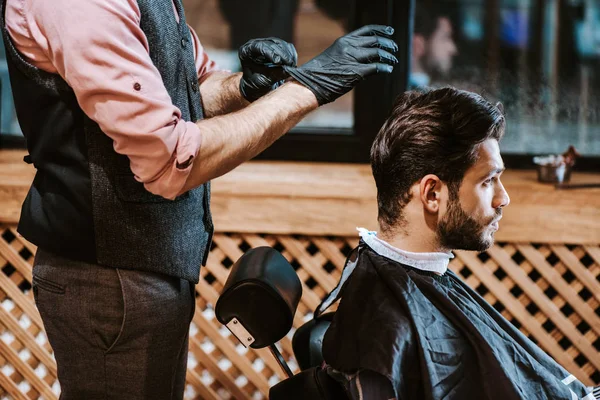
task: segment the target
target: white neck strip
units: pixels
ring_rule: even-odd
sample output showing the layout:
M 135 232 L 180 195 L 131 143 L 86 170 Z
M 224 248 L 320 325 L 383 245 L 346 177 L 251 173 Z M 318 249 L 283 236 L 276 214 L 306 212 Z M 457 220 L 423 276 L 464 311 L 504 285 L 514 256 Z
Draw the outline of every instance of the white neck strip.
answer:
M 437 252 L 421 253 L 409 252 L 395 247 L 383 240 L 377 237 L 377 232 L 369 231 L 364 228 L 357 228 L 359 235 L 366 244 L 374 251 L 380 255 L 400 263 L 414 268 L 420 270 L 432 272 L 442 275 L 447 271 L 449 260 L 455 256 L 451 253 Z

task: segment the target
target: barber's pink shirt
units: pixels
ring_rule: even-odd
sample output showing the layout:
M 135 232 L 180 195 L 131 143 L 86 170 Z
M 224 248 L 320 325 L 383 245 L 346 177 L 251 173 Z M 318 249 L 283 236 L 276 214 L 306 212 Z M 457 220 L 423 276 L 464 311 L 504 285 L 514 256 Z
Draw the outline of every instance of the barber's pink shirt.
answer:
M 113 140 L 116 152 L 129 156 L 131 168 L 136 177 L 150 192 L 172 199 L 181 190 L 188 176 L 194 159 L 201 145 L 201 133 L 196 124 L 182 120 L 180 110 L 172 104 L 158 71 L 150 59 L 148 41 L 140 26 L 140 11 L 136 0 L 7 0 L 6 13 L 7 29 L 17 49 L 35 66 L 45 71 L 58 74 L 73 88 L 81 108 Z M 204 51 L 194 31 L 190 29 L 195 52 L 196 65 L 200 82 L 217 68 Z M 174 5 L 174 13 L 180 22 Z

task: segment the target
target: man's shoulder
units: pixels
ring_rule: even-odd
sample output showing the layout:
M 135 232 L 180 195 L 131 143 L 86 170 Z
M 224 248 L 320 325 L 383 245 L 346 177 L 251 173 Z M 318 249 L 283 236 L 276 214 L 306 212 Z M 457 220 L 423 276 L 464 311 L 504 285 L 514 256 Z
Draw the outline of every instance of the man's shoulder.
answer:
M 396 332 L 400 331 L 405 332 L 409 329 L 411 323 L 403 305 L 402 294 L 397 292 L 393 281 L 399 278 L 386 274 L 387 268 L 402 268 L 400 264 L 387 259 L 372 251 L 366 249 L 361 251 L 355 268 L 342 290 L 340 303 L 334 319 L 333 325 L 342 325 L 344 334 L 354 326 L 361 326 L 360 334 L 368 341 L 381 334 L 387 335 L 386 331 Z M 382 268 L 381 263 L 392 263 Z M 357 336 L 356 340 L 363 340 Z

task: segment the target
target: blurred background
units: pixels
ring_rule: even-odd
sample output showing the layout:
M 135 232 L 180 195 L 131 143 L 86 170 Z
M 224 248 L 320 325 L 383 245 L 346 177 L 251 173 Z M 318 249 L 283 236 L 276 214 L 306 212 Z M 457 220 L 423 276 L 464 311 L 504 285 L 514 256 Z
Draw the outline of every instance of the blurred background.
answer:
M 600 155 L 600 2 L 595 0 L 546 1 L 542 0 L 492 0 L 488 1 L 460 0 L 434 1 L 418 0 L 416 13 L 411 68 L 411 84 L 422 83 L 421 74 L 430 77 L 432 86 L 448 84 L 483 94 L 487 97 L 503 103 L 508 119 L 507 134 L 502 144 L 503 151 L 509 153 L 563 152 L 571 144 L 588 156 Z
M 330 45 L 333 40 L 361 24 L 361 20 L 393 24 L 398 33 L 396 40 L 402 42 L 399 57 L 406 65 L 391 79 L 377 79 L 313 113 L 273 148 L 264 153 L 261 158 L 290 160 L 364 162 L 369 145 L 396 95 L 407 88 L 415 89 L 451 85 L 480 93 L 493 101 L 503 102 L 509 125 L 501 148 L 505 155 L 525 155 L 563 152 L 572 144 L 587 158 L 600 159 L 600 0 L 418 0 L 412 11 L 414 23 L 412 30 L 408 12 L 396 12 L 410 8 L 408 0 L 380 1 L 344 0 L 184 0 L 188 24 L 194 28 L 207 52 L 223 69 L 239 71 L 237 49 L 250 38 L 276 36 L 295 44 L 300 63 L 304 63 Z M 2 88 L 0 124 L 1 128 L 0 144 L 23 142 L 13 108 L 6 66 L 3 53 L 0 68 Z

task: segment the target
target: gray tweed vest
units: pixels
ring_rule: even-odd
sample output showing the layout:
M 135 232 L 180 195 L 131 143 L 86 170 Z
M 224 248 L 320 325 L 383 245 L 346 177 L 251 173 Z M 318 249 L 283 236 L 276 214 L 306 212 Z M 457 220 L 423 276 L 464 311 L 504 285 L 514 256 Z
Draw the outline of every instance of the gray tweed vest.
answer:
M 22 208 L 18 230 L 24 237 L 45 250 L 75 259 L 94 262 L 111 267 L 150 271 L 178 277 L 198 283 L 200 266 L 205 263 L 210 246 L 213 228 L 209 206 L 211 188 L 208 183 L 186 193 L 171 201 L 150 193 L 136 180 L 129 166 L 129 159 L 113 151 L 113 142 L 79 107 L 72 90 L 60 76 L 39 70 L 23 59 L 11 42 L 5 29 L 4 8 L 6 0 L 2 0 L 2 26 L 13 93 L 18 119 L 27 141 L 29 155 L 25 159 L 36 167 L 36 176 Z M 180 20 L 178 25 L 173 10 L 172 0 L 137 0 L 141 13 L 141 27 L 148 39 L 151 59 L 158 70 L 174 105 L 178 107 L 186 121 L 195 121 L 204 118 L 193 54 L 193 47 L 180 0 L 174 0 Z

